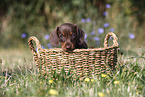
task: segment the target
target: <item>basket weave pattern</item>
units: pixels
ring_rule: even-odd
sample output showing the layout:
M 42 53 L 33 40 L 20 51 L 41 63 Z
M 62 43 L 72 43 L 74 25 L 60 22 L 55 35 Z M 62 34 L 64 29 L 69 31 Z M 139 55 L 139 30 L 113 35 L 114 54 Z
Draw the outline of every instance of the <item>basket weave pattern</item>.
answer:
M 117 60 L 118 42 L 117 41 L 118 39 L 114 33 L 111 32 L 107 34 L 104 40 L 104 48 L 83 49 L 76 49 L 72 52 L 65 52 L 60 48 L 46 49 L 42 49 L 39 40 L 35 37 L 33 36 L 29 38 L 28 43 L 30 48 L 33 55 L 33 58 L 38 68 L 38 71 L 44 71 L 44 73 L 50 73 L 55 71 L 56 70 L 57 70 L 58 74 L 63 67 L 66 73 L 70 71 L 69 70 L 76 75 L 82 76 L 83 77 L 87 75 L 87 76 L 98 75 L 101 73 L 110 73 L 110 71 L 115 70 L 115 68 Z M 108 47 L 108 41 L 110 37 L 111 35 L 113 38 L 113 45 Z M 35 42 L 38 49 L 37 52 L 35 49 L 33 45 L 33 41 Z

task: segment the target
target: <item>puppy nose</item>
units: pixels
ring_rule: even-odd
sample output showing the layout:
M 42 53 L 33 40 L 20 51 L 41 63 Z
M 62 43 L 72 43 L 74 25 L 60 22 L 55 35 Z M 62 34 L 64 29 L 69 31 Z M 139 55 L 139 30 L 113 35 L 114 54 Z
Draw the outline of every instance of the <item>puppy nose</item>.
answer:
M 71 44 L 68 43 L 65 45 L 67 49 L 70 49 L 71 48 Z

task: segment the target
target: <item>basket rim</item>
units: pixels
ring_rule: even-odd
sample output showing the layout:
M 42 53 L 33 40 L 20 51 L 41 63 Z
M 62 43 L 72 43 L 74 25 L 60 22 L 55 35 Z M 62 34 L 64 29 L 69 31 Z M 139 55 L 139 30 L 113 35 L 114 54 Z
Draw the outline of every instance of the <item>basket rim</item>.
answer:
M 118 41 L 118 39 L 114 33 L 112 32 L 108 33 L 105 37 L 104 42 L 104 47 L 97 48 L 93 48 L 81 49 L 76 49 L 70 52 L 73 52 L 71 53 L 78 52 L 82 52 L 97 51 L 102 51 L 114 48 L 119 48 L 118 43 L 117 39 Z M 33 54 L 36 54 L 40 52 L 47 51 L 51 51 L 58 52 L 56 51 L 61 52 L 66 52 L 61 49 L 63 48 L 56 48 L 44 49 L 42 48 L 40 43 L 38 39 L 34 36 L 31 36 L 28 40 L 28 42 L 30 49 Z M 108 46 L 108 41 L 110 37 L 111 35 L 113 38 L 113 45 L 112 46 Z M 34 41 L 36 43 L 37 51 L 36 50 L 33 45 L 32 41 Z
M 105 47 L 95 48 L 81 49 L 76 49 L 68 53 L 82 52 L 93 51 L 102 51 L 114 48 L 120 49 L 119 48 L 118 46 L 110 46 L 106 48 Z M 38 52 L 48 51 L 49 53 L 49 51 L 60 52 L 65 52 L 67 51 L 63 51 L 62 48 L 52 48 L 50 49 L 42 49 Z

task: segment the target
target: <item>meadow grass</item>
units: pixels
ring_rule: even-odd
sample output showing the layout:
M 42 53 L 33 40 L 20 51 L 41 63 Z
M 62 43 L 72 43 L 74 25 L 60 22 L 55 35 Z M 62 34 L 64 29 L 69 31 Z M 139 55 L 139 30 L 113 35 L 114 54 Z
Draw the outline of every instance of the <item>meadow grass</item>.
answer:
M 38 97 L 55 97 L 53 96 L 60 97 L 141 97 L 145 96 L 145 75 L 145 65 L 144 54 L 143 52 L 138 54 L 139 55 L 134 57 L 130 57 L 126 54 L 118 56 L 117 70 L 116 71 L 112 76 L 106 74 L 102 74 L 97 77 L 95 76 L 92 78 L 84 78 L 83 80 L 79 79 L 80 78 L 75 79 L 69 75 L 66 75 L 62 70 L 61 74 L 57 74 L 53 75 L 53 77 L 47 76 L 43 76 L 41 73 L 36 71 L 36 67 L 33 61 L 32 55 L 29 50 L 19 50 L 16 49 L 12 50 L 1 50 L 0 53 L 0 58 L 2 59 L 2 63 L 0 63 L 0 96 L 3 97 L 3 96 L 8 97 L 31 97 L 29 96 Z M 54 76 L 57 76 L 57 79 L 55 79 Z

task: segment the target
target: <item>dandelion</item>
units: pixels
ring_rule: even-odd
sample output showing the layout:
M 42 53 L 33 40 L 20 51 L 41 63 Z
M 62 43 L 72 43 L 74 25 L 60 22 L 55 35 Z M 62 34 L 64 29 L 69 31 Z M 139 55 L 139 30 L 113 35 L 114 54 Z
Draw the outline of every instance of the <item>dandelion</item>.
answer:
M 94 37 L 95 42 L 96 41 L 99 41 L 101 39 L 98 37 Z
M 106 91 L 108 94 L 110 92 L 108 88 Z
M 59 81 L 57 82 L 60 84 L 63 82 Z
M 87 20 L 83 18 L 81 21 L 83 23 L 87 22 L 85 21 Z
M 22 38 L 26 38 L 27 34 L 25 33 L 24 32 L 21 36 Z
M 53 80 L 49 80 L 49 84 L 53 83 Z
M 88 82 L 91 80 L 89 78 L 84 78 L 86 79 L 83 81 Z
M 87 18 L 87 22 L 90 22 L 92 20 L 89 18 Z
M 104 29 L 103 28 L 99 28 L 98 31 L 99 35 L 100 34 L 104 33 Z
M 42 84 L 44 82 L 41 81 L 38 83 Z
M 104 97 L 106 95 L 102 92 L 98 92 L 98 94 L 100 97 Z
M 49 39 L 49 35 L 45 35 L 45 39 L 48 40 Z
M 54 90 L 55 89 L 50 89 L 49 92 L 50 95 L 58 95 L 58 91 Z
M 104 11 L 103 14 L 105 16 L 109 15 L 108 14 L 108 12 Z
M 102 77 L 106 77 L 106 75 L 105 74 L 101 74 Z
M 106 8 L 111 8 L 111 5 L 110 4 L 106 4 Z
M 110 31 L 113 32 L 115 31 L 114 28 L 110 28 Z
M 136 92 L 137 95 L 140 93 Z
M 105 28 L 109 26 L 109 23 L 105 23 L 104 26 Z
M 130 39 L 134 39 L 135 37 L 136 36 L 132 33 L 130 33 L 129 36 Z
M 119 84 L 119 81 L 114 81 L 114 84 Z
M 91 79 L 91 82 L 94 82 L 94 79 Z
M 82 73 L 79 73 L 79 75 L 82 75 Z

